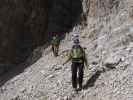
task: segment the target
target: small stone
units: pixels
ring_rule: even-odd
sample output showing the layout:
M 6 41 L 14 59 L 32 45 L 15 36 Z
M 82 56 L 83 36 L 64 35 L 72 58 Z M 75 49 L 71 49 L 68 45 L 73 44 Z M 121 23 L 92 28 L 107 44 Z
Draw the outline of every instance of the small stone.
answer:
M 125 57 L 121 57 L 121 60 L 122 62 L 125 61 Z
M 49 78 L 54 78 L 56 76 L 52 75 L 49 75 L 48 79 Z
M 43 70 L 39 71 L 44 75 L 46 72 Z
M 11 99 L 12 100 L 21 100 L 19 98 L 21 97 L 17 96 Z
M 66 96 L 65 95 L 64 100 L 68 100 L 68 96 Z
M 26 90 L 26 88 L 21 88 L 20 91 L 22 93 L 24 93 Z
M 122 59 L 118 56 L 117 55 L 113 56 L 108 56 L 110 57 L 106 59 L 104 63 L 104 65 L 108 68 L 113 68 L 118 65 L 121 60 Z
M 95 61 L 92 62 L 93 65 L 97 65 L 99 63 Z

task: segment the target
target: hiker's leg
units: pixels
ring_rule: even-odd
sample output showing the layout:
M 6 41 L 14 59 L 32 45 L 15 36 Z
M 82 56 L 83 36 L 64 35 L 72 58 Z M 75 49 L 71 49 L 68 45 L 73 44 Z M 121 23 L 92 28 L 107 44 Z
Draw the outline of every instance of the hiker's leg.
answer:
M 58 56 L 58 51 L 59 47 L 60 46 L 56 45 L 56 49 L 55 50 L 56 56 Z
M 83 63 L 79 63 L 78 69 L 79 68 L 78 76 L 79 88 L 82 88 L 83 79 L 84 71 L 84 64 Z
M 56 47 L 57 46 L 53 45 L 53 53 L 55 57 L 56 55 Z
M 57 46 L 57 54 L 58 56 L 59 48 L 59 43 Z
M 54 45 L 52 45 L 52 51 L 54 54 Z
M 72 62 L 71 71 L 72 69 L 72 84 L 73 88 L 77 88 L 77 68 L 76 63 Z

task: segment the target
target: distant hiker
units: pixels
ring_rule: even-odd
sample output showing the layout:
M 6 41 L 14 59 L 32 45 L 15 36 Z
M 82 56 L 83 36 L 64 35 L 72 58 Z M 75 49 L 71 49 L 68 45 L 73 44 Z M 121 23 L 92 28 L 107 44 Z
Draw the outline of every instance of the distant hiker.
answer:
M 87 67 L 88 66 L 87 57 L 86 59 L 85 50 L 80 46 L 79 41 L 79 39 L 75 38 L 77 39 L 74 39 L 74 44 L 72 48 L 68 57 L 68 58 L 64 64 L 63 62 L 63 65 L 70 61 L 71 59 L 72 61 L 71 69 L 72 73 L 72 85 L 75 91 L 80 90 L 82 90 L 83 77 L 84 71 L 84 63 Z M 77 84 L 79 84 L 79 88 L 77 90 Z M 78 71 L 78 76 L 77 74 Z
M 58 55 L 59 48 L 60 42 L 60 38 L 58 34 L 57 33 L 53 35 L 55 36 L 52 37 L 51 46 L 52 44 L 52 50 L 55 57 L 59 56 Z

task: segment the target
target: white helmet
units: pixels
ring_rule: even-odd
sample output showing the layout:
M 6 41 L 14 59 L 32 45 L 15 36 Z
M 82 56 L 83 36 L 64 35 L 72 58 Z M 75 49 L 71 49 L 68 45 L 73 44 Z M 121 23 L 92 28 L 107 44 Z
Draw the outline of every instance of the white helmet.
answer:
M 72 40 L 75 41 L 73 40 L 79 39 L 79 34 L 78 33 L 74 33 L 72 36 Z

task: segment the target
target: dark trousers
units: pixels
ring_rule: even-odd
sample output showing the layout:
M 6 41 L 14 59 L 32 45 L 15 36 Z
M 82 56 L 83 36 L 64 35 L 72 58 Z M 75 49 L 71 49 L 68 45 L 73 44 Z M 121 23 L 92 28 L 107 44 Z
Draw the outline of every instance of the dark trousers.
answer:
M 60 45 L 52 45 L 52 49 L 54 56 L 58 56 L 59 46 Z
M 84 68 L 84 63 L 72 62 L 71 71 L 72 69 L 72 84 L 73 88 L 77 88 L 77 84 L 79 84 L 79 87 L 82 88 L 83 78 L 84 70 L 83 72 Z M 77 73 L 78 73 L 78 74 L 77 75 Z

